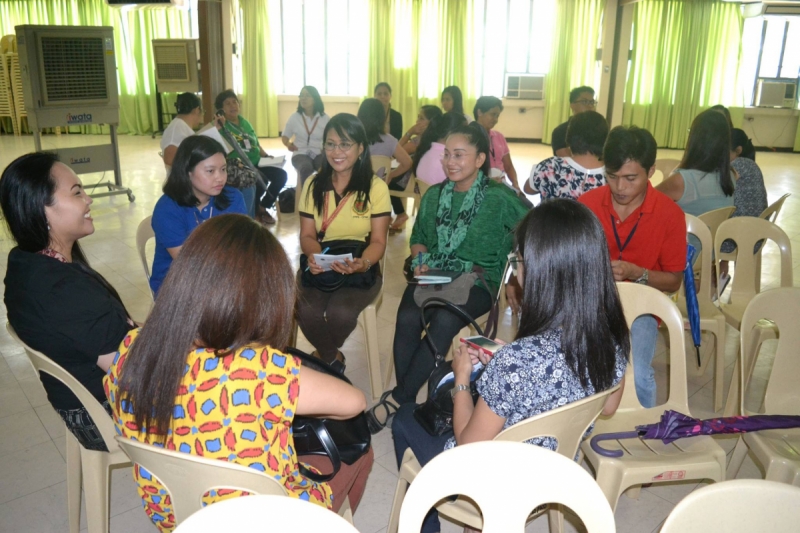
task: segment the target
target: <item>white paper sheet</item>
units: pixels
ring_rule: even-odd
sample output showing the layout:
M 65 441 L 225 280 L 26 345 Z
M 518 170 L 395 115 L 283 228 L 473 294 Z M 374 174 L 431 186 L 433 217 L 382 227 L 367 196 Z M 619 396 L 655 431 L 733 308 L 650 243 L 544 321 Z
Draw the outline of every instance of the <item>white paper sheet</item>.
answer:
M 338 255 L 322 254 L 314 254 L 314 258 L 317 265 L 323 268 L 323 271 L 328 271 L 332 270 L 331 265 L 337 261 L 343 264 L 345 263 L 345 259 L 352 261 L 353 257 L 352 252 L 347 254 Z

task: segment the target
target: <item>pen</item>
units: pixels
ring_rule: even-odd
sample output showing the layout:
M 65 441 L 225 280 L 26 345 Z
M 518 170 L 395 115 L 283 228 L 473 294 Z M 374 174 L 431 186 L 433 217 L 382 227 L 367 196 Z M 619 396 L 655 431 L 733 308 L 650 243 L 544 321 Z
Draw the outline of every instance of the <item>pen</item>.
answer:
M 327 247 L 321 251 L 320 254 L 321 255 L 327 253 L 330 249 L 330 247 Z M 310 265 L 304 270 L 307 271 L 310 269 Z
M 420 267 L 423 265 L 422 252 L 418 252 L 418 267 Z

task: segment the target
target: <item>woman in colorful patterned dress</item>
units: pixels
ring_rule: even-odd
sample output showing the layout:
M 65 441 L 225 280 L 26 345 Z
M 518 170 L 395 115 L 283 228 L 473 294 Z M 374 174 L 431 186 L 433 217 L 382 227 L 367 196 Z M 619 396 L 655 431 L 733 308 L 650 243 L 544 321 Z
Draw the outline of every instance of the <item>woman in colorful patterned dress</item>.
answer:
M 358 506 L 373 459 L 372 450 L 352 465 L 344 465 L 329 483 L 316 483 L 302 475 L 290 428 L 295 414 L 346 420 L 363 411 L 366 402 L 362 391 L 342 381 L 301 366 L 299 360 L 280 351 L 289 340 L 295 297 L 294 275 L 283 248 L 267 229 L 242 215 L 224 215 L 208 220 L 192 233 L 170 270 L 146 325 L 125 338 L 104 382 L 118 432 L 125 437 L 200 456 L 234 462 L 259 470 L 282 483 L 289 495 L 337 510 L 348 496 L 353 510 Z M 134 466 L 134 474 L 146 513 L 161 531 L 171 531 L 175 522 L 164 487 L 146 470 Z M 203 500 L 211 502 L 242 494 L 237 491 L 218 490 L 210 493 Z M 325 458 L 302 461 L 324 472 Z

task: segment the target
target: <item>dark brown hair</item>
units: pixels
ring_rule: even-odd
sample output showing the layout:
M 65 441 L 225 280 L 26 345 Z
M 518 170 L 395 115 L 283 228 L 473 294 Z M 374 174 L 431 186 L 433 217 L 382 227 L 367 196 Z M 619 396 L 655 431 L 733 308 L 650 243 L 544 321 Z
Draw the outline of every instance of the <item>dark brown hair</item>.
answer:
M 135 422 L 140 428 L 153 427 L 159 435 L 165 436 L 172 420 L 175 400 L 189 352 L 198 346 L 213 348 L 220 358 L 247 344 L 267 345 L 279 349 L 284 349 L 290 337 L 295 297 L 295 279 L 287 256 L 278 240 L 263 226 L 243 215 L 227 214 L 211 218 L 199 226 L 189 237 L 169 270 L 149 318 L 129 351 L 128 358 L 120 373 L 117 409 L 125 401 L 133 406 Z

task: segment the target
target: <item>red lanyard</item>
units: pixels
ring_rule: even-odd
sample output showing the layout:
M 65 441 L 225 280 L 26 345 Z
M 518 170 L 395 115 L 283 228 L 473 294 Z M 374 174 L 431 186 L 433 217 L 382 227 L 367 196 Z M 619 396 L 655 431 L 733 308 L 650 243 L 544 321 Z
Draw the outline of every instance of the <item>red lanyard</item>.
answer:
M 305 129 L 308 135 L 307 140 L 307 144 L 310 144 L 310 138 L 312 134 L 316 127 L 320 117 L 318 115 L 311 128 L 311 130 L 309 130 L 305 117 L 305 114 L 302 115 Z
M 337 207 L 331 216 L 328 218 L 328 208 L 330 195 L 326 193 L 324 200 L 323 211 L 323 219 L 320 230 L 317 234 L 317 241 L 321 243 L 325 236 L 327 229 L 346 204 L 352 192 L 348 192 L 340 201 Z

